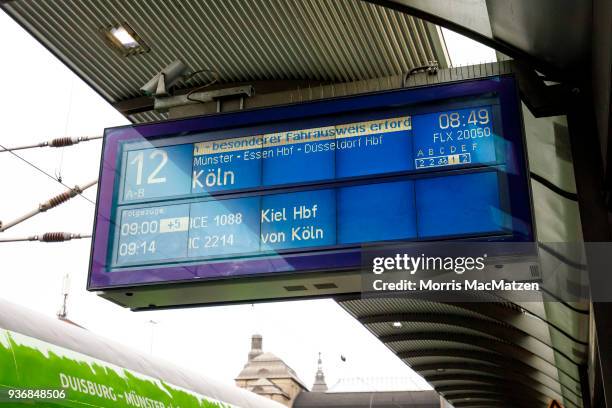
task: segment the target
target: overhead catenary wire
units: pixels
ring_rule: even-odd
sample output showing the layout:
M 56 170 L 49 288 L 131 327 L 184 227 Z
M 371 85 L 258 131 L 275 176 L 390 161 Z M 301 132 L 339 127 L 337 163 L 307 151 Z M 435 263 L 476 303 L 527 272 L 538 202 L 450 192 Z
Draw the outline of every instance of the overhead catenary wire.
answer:
M 68 109 L 66 115 L 65 123 L 64 128 L 64 138 L 68 138 L 68 128 L 70 121 L 71 117 L 72 107 L 74 96 L 74 91 L 75 81 L 73 76 L 71 79 L 70 93 L 69 98 Z M 56 171 L 57 179 L 62 182 L 62 175 L 64 156 L 64 148 L 61 148 L 60 151 L 59 165 Z
M 44 212 L 59 205 L 80 194 L 84 191 L 97 183 L 97 180 L 93 180 L 83 185 L 79 186 L 78 185 L 42 203 L 37 208 L 14 220 L 6 223 L 0 222 L 0 233 L 42 212 Z
M 27 164 L 56 182 L 62 185 L 67 188 L 71 189 L 71 187 L 61 181 L 38 166 L 19 155 L 9 149 L 7 150 L 6 147 L 0 144 L 0 149 L 3 149 Z M 85 196 L 80 192 L 76 193 L 95 206 L 95 202 L 94 202 Z M 1 228 L 0 232 L 2 232 Z
M 30 149 L 34 148 L 51 147 L 59 148 L 78 144 L 79 143 L 94 140 L 100 139 L 104 136 L 82 136 L 80 137 L 64 137 L 56 138 L 46 141 L 34 144 L 22 145 L 21 146 L 9 147 L 8 148 L 0 145 L 0 153 L 5 152 L 10 152 L 20 150 Z
M 63 232 L 49 232 L 39 235 L 34 235 L 26 237 L 8 238 L 0 238 L 0 243 L 18 242 L 29 241 L 37 241 L 41 242 L 50 243 L 64 242 L 78 239 L 82 239 L 91 238 L 91 234 L 78 234 Z

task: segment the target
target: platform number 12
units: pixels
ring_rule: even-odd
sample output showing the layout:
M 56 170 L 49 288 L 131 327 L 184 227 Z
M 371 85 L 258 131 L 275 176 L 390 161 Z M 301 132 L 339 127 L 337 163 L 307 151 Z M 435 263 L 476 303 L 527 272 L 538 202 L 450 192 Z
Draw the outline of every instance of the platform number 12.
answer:
M 151 160 L 155 160 L 159 157 L 159 162 L 157 166 L 148 176 L 146 180 L 146 184 L 157 184 L 167 182 L 166 177 L 157 177 L 167 163 L 168 161 L 168 155 L 166 151 L 161 149 L 156 149 L 147 156 Z M 145 157 L 143 150 L 135 155 L 130 164 L 137 166 L 136 179 L 136 185 L 142 185 L 144 163 Z

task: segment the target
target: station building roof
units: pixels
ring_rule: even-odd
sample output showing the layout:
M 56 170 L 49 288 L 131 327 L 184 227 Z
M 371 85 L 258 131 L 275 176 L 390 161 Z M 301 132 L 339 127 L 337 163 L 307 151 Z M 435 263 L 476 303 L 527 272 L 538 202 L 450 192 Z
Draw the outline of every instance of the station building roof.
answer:
M 306 385 L 301 381 L 294 370 L 290 367 L 281 359 L 274 354 L 269 352 L 265 352 L 254 357 L 250 360 L 247 363 L 236 378 L 236 380 L 247 380 L 258 379 L 264 377 L 267 379 L 274 379 L 278 378 L 282 379 L 287 378 L 292 379 L 304 389 L 307 389 Z

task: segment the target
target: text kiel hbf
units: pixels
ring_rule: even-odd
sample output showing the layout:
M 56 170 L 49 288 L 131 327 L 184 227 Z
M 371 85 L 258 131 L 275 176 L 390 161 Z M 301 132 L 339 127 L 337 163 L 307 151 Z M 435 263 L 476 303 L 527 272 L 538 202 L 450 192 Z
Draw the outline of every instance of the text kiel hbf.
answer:
M 293 242 L 319 240 L 323 240 L 325 236 L 325 232 L 323 228 L 313 225 L 299 225 L 290 227 L 290 231 L 285 232 L 284 230 L 264 232 L 261 233 L 261 242 L 264 244 L 276 244 L 289 241 Z M 288 216 L 293 216 L 293 220 L 313 220 L 317 217 L 318 205 L 316 204 L 311 206 L 301 205 L 293 207 L 292 214 L 287 212 L 287 208 L 276 209 L 274 208 L 261 209 L 261 219 L 262 225 L 266 223 L 281 223 L 287 221 Z
M 261 223 L 269 223 L 287 221 L 287 208 L 277 209 L 271 208 L 261 210 Z M 318 205 L 314 204 L 312 207 L 301 205 L 293 208 L 293 219 L 296 220 L 316 218 L 318 209 Z

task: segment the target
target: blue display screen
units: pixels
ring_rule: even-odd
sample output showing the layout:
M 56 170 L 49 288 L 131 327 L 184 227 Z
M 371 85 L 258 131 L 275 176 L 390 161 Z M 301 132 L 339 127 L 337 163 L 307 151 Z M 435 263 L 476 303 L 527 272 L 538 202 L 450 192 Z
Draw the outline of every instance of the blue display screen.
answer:
M 184 165 L 192 161 L 193 153 L 193 147 L 185 144 L 176 146 L 169 146 L 162 149 L 154 148 L 130 151 L 126 153 L 125 168 L 125 179 L 123 197 L 125 201 L 149 199 L 188 194 L 191 192 L 191 170 Z
M 480 234 L 501 234 L 509 231 L 510 224 L 500 207 L 499 179 L 500 175 L 497 171 L 480 171 L 475 173 L 402 181 L 393 181 L 316 190 L 261 195 L 245 198 L 194 201 L 189 204 L 154 206 L 145 209 L 128 207 L 122 211 L 116 265 L 125 265 L 150 261 L 210 258 L 222 255 L 238 255 L 264 253 L 304 248 L 331 247 L 344 244 L 423 239 L 442 236 L 456 236 Z
M 497 157 L 496 140 L 502 140 L 501 135 L 496 135 L 494 100 L 489 103 L 428 113 L 393 115 L 385 113 L 360 121 L 339 120 L 335 123 L 249 135 L 146 148 L 125 146 L 123 165 L 123 201 L 113 261 L 115 266 L 174 261 L 206 259 L 283 252 L 294 250 L 341 247 L 353 244 L 400 240 L 412 240 L 495 234 L 502 234 L 509 231 L 507 212 L 501 206 L 498 168 L 493 171 L 435 177 L 430 174 L 440 169 L 479 167 L 504 164 L 503 154 Z M 343 187 L 308 189 L 308 183 L 343 180 L 359 179 L 358 184 Z M 180 196 L 184 204 L 134 206 L 129 203 L 173 198 Z M 380 182 L 375 176 L 423 174 L 431 175 L 394 182 Z M 267 194 L 261 189 L 304 184 L 303 191 Z M 255 191 L 251 197 L 231 198 L 234 191 Z
M 466 164 L 491 164 L 496 162 L 495 139 L 501 138 L 494 133 L 492 121 L 493 114 L 490 106 L 483 106 L 474 108 L 460 109 L 415 116 L 413 122 L 415 129 L 419 129 L 414 134 L 414 146 L 415 168 L 420 168 L 451 166 Z
M 124 167 L 123 202 L 131 202 L 181 196 L 199 196 L 215 193 L 309 182 L 330 181 L 360 176 L 380 175 L 440 167 L 450 168 L 502 163 L 496 158 L 494 120 L 491 106 L 477 106 L 470 108 L 424 114 L 393 116 L 385 115 L 379 119 L 355 122 L 342 122 L 338 124 L 237 137 L 131 151 L 125 153 Z
M 402 240 L 413 241 L 466 239 L 505 240 L 532 240 L 533 233 L 520 118 L 513 80 L 506 78 L 468 84 L 452 84 L 429 89 L 397 91 L 308 104 L 114 129 L 108 132 L 103 163 L 102 209 L 98 210 L 95 246 L 94 269 L 104 272 L 95 279 L 110 285 L 114 272 L 155 271 L 135 278 L 133 283 L 168 281 L 174 272 L 182 277 L 200 273 L 200 266 L 229 261 L 226 267 L 214 269 L 199 277 L 223 277 L 237 273 L 264 273 L 323 268 L 318 264 L 286 263 L 282 266 L 243 268 L 252 260 L 339 253 L 367 244 Z M 123 284 L 132 283 L 130 278 L 116 278 Z

